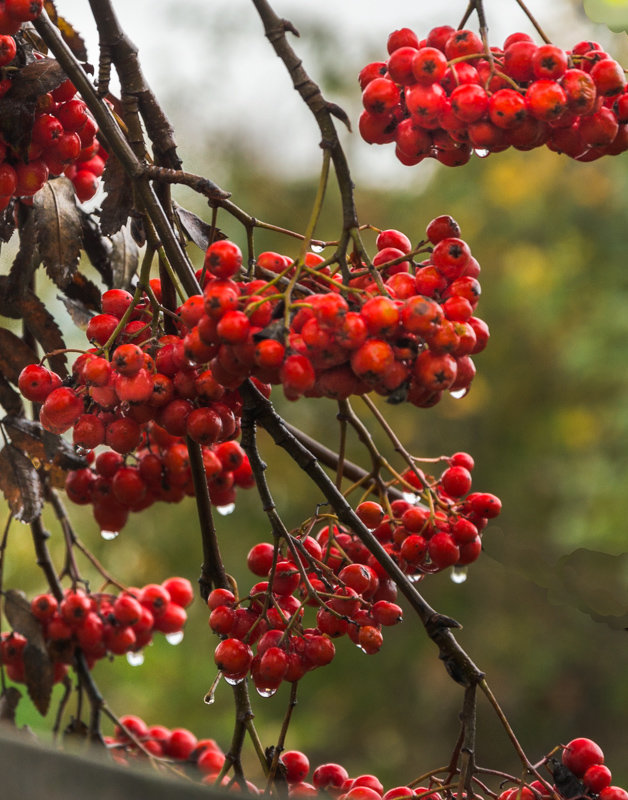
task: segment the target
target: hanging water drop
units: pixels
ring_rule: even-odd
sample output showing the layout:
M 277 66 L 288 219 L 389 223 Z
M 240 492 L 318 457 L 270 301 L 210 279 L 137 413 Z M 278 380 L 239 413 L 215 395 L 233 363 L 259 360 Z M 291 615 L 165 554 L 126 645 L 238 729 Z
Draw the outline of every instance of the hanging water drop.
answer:
M 165 638 L 168 643 L 174 646 L 178 645 L 182 641 L 184 637 L 184 631 L 178 631 L 176 632 L 165 634 Z
M 205 704 L 210 705 L 215 702 L 215 693 L 218 685 L 220 681 L 223 676 L 221 672 L 218 672 L 210 688 L 205 695 L 203 699 Z
M 267 698 L 272 696 L 276 693 L 277 689 L 275 688 L 265 688 L 256 686 L 256 690 L 258 694 L 262 697 Z
M 236 678 L 230 677 L 226 676 L 228 675 L 223 675 L 224 679 L 229 685 L 234 686 L 239 684 L 243 682 L 244 680 L 244 676 Z
M 454 566 L 451 571 L 450 576 L 451 579 L 454 583 L 459 584 L 464 583 L 467 579 L 467 568 Z
M 101 536 L 103 539 L 108 541 L 113 540 L 119 535 L 119 531 L 101 530 Z
M 467 393 L 467 388 L 465 388 L 458 390 L 449 392 L 451 396 L 455 399 L 460 399 L 464 397 Z
M 141 666 L 144 662 L 144 656 L 143 651 L 137 651 L 135 652 L 131 651 L 126 653 L 127 662 L 132 666 Z
M 475 155 L 481 158 L 485 158 L 490 155 L 490 151 L 487 149 L 476 148 L 474 151 Z
M 323 245 L 315 244 L 311 243 L 310 248 L 313 252 L 318 253 L 322 252 L 325 248 Z
M 223 506 L 217 506 L 216 509 L 218 513 L 224 516 L 230 515 L 235 509 L 235 503 L 231 503 Z

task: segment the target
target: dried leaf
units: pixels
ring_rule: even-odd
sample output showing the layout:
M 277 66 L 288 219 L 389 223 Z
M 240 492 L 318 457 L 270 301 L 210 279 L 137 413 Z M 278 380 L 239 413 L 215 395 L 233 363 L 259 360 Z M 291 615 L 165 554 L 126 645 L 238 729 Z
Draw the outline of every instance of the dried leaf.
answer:
M 219 229 L 213 227 L 189 210 L 177 205 L 175 208 L 175 212 L 184 231 L 189 240 L 199 247 L 204 252 L 211 242 L 228 238 L 225 234 Z
M 41 96 L 57 88 L 67 77 L 58 61 L 52 58 L 44 58 L 32 62 L 21 69 L 12 79 L 11 86 L 7 96 L 13 100 L 34 101 Z
M 26 644 L 23 654 L 25 673 L 25 681 L 30 699 L 42 716 L 46 716 L 50 703 L 54 679 L 54 670 L 52 662 L 47 650 L 34 646 L 30 641 Z
M 14 445 L 33 459 L 43 462 L 48 462 L 65 470 L 78 469 L 88 466 L 85 458 L 77 454 L 72 445 L 64 438 L 46 431 L 39 422 L 27 419 L 21 416 L 6 415 L 0 422 Z
M 55 25 L 57 25 L 57 20 L 58 16 L 54 0 L 44 0 L 44 8 L 51 21 Z
M 59 296 L 59 298 L 63 303 L 74 324 L 81 330 L 85 330 L 93 314 L 85 304 L 79 300 L 73 300 L 67 297 Z
M 64 350 L 66 346 L 61 331 L 52 315 L 37 295 L 30 290 L 19 302 L 19 308 L 26 327 L 43 348 L 44 352 L 49 353 L 59 350 Z M 59 353 L 49 358 L 49 366 L 63 378 L 67 377 L 66 357 L 65 353 Z
M 78 271 L 73 274 L 72 281 L 64 288 L 64 294 L 71 300 L 81 304 L 88 311 L 100 311 L 101 305 L 101 292 L 98 286 L 94 283 L 81 272 Z
M 0 375 L 0 404 L 8 414 L 13 414 L 18 416 L 24 413 L 24 408 L 21 397 L 10 385 L 5 379 L 5 378 Z
M 139 250 L 132 233 L 129 225 L 123 225 L 117 232 L 110 237 L 112 248 L 110 258 L 114 287 L 130 290 L 132 279 L 136 272 L 139 265 Z
M 88 258 L 92 266 L 97 270 L 106 286 L 113 289 L 113 280 L 111 260 L 112 244 L 110 238 L 102 235 L 98 218 L 95 213 L 87 214 L 82 211 L 83 239 L 83 247 Z
M 32 613 L 30 603 L 24 593 L 18 590 L 10 589 L 5 592 L 4 612 L 12 629 L 26 638 L 29 642 L 35 646 L 45 650 L 45 641 L 40 623 Z
M 5 614 L 13 630 L 23 635 L 27 640 L 23 655 L 25 671 L 25 680 L 29 696 L 42 715 L 46 714 L 49 706 L 53 683 L 53 666 L 48 653 L 40 623 L 32 613 L 29 601 L 21 591 L 9 590 L 5 594 Z
M 40 478 L 30 459 L 20 450 L 8 443 L 0 452 L 0 487 L 8 503 L 14 518 L 25 523 L 30 523 L 40 515 L 43 505 L 42 488 Z
M 63 289 L 69 284 L 78 266 L 82 237 L 81 215 L 76 202 L 73 184 L 66 177 L 57 177 L 47 182 L 41 190 L 34 195 L 34 212 L 36 235 L 42 260 L 49 276 L 59 288 Z
M 20 224 L 19 235 L 20 244 L 18 252 L 14 260 L 9 273 L 8 302 L 23 296 L 26 291 L 30 286 L 32 277 L 40 262 L 35 234 L 35 226 L 33 216 L 30 212 Z
M 126 224 L 133 207 L 133 196 L 132 185 L 121 164 L 114 155 L 110 153 L 103 175 L 104 188 L 107 194 L 101 206 L 101 232 L 106 235 L 111 235 L 120 230 L 122 226 Z
M 9 276 L 2 275 L 4 276 L 0 276 L 0 315 L 12 319 L 20 319 L 20 314 L 15 304 L 15 300 L 10 288 Z
M 16 225 L 14 212 L 15 200 L 11 200 L 8 206 L 0 214 L 0 242 L 8 242 L 12 236 Z
M 84 40 L 69 22 L 64 18 L 60 16 L 55 21 L 63 39 L 78 60 L 82 62 L 87 61 L 88 56 Z
M 16 385 L 19 375 L 23 368 L 29 364 L 33 364 L 38 363 L 39 359 L 36 353 L 18 336 L 5 328 L 0 328 L 0 372 L 7 380 Z
M 0 722 L 5 723 L 9 723 L 15 725 L 17 707 L 22 696 L 21 692 L 15 686 L 7 686 L 0 695 Z

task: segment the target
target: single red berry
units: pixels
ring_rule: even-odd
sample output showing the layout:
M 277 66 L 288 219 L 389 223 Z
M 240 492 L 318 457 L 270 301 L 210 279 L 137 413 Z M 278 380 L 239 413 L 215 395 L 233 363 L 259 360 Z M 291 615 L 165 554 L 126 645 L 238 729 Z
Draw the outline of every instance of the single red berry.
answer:
M 239 247 L 234 243 L 228 240 L 222 240 L 211 243 L 207 249 L 204 262 L 205 268 L 213 275 L 218 278 L 230 278 L 235 275 L 239 271 L 242 264 L 242 254 Z
M 563 765 L 573 772 L 577 777 L 581 778 L 589 768 L 594 765 L 602 765 L 604 762 L 604 754 L 598 744 L 587 738 L 581 737 L 571 740 L 564 748 L 562 754 L 562 761 Z

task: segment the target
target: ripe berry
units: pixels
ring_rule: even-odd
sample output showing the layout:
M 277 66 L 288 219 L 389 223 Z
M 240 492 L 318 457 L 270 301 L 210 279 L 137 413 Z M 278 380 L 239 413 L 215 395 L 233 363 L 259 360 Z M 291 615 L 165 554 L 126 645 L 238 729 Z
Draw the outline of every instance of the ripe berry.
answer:
M 253 658 L 253 653 L 249 645 L 238 639 L 230 638 L 220 642 L 216 648 L 214 655 L 215 662 L 219 669 L 229 675 L 239 675 L 246 672 L 250 666 Z
M 582 737 L 571 740 L 564 748 L 562 754 L 562 761 L 563 765 L 573 772 L 577 777 L 581 778 L 590 767 L 594 765 L 600 765 L 604 763 L 604 754 L 600 747 L 593 740 Z
M 206 252 L 204 263 L 204 267 L 213 275 L 218 278 L 230 278 L 236 274 L 240 269 L 242 262 L 242 254 L 239 247 L 234 243 L 228 240 L 220 240 L 209 245 Z

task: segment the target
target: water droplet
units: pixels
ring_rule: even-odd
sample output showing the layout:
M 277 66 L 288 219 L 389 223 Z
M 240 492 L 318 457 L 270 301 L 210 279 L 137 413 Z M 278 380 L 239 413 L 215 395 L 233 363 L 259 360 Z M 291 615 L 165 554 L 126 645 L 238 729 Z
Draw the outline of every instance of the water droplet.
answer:
M 451 396 L 455 399 L 460 399 L 464 397 L 467 393 L 467 388 L 465 388 L 458 390 L 449 392 Z
M 256 686 L 256 690 L 258 694 L 262 697 L 267 698 L 272 696 L 276 693 L 277 689 L 275 688 L 269 688 L 265 689 L 265 688 Z
M 144 662 L 144 655 L 143 651 L 131 651 L 126 653 L 127 662 L 132 666 L 141 666 Z
M 225 675 L 223 675 L 225 681 L 230 685 L 234 686 L 239 684 L 243 682 L 245 678 L 245 676 L 235 678 L 233 677 L 229 677 Z
M 476 148 L 474 151 L 475 155 L 481 158 L 485 158 L 490 155 L 490 151 L 487 149 Z
M 356 644 L 357 648 L 362 651 L 362 652 L 366 654 L 366 652 L 367 652 L 365 648 L 359 644 Z
M 106 540 L 109 541 L 114 539 L 119 535 L 119 531 L 101 530 L 101 537 Z
M 419 499 L 418 495 L 408 492 L 404 492 L 402 493 L 403 499 L 407 502 L 414 504 L 412 505 L 416 504 Z
M 184 637 L 184 631 L 178 631 L 176 632 L 165 634 L 165 638 L 168 643 L 174 646 L 178 645 L 182 641 Z
M 316 244 L 312 244 L 311 243 L 310 248 L 313 252 L 318 253 L 322 252 L 325 248 L 324 246 Z
M 467 579 L 467 567 L 458 567 L 454 566 L 451 571 L 450 576 L 451 579 L 454 583 L 459 584 L 464 583 Z
M 215 693 L 219 683 L 222 677 L 222 673 L 218 672 L 210 688 L 203 698 L 205 704 L 210 705 L 214 703 L 215 699 Z
M 235 509 L 235 503 L 231 503 L 224 506 L 217 506 L 216 509 L 218 513 L 224 516 L 230 515 Z

